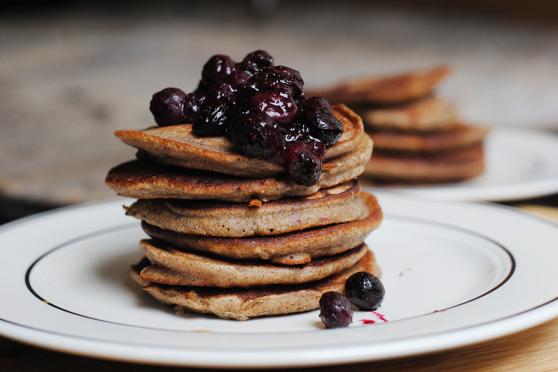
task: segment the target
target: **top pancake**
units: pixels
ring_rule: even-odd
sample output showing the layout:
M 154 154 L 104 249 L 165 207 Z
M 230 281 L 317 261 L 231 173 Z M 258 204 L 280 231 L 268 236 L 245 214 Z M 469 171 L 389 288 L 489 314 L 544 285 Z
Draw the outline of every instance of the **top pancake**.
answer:
M 286 197 L 310 195 L 324 188 L 331 187 L 355 178 L 363 172 L 372 152 L 372 142 L 367 135 L 362 135 L 356 148 L 351 152 L 328 161 L 323 164 L 323 172 L 317 184 L 310 186 L 300 185 L 285 177 L 272 177 L 259 179 L 249 178 L 241 178 L 161 165 L 146 161 L 134 161 L 122 164 L 110 170 L 105 183 L 122 196 L 140 199 L 169 198 L 197 200 L 198 199 L 210 199 L 237 202 L 245 202 L 255 198 L 262 200 L 274 200 Z
M 125 143 L 149 154 L 150 158 L 158 162 L 190 169 L 204 170 L 223 174 L 242 177 L 259 178 L 279 175 L 285 172 L 282 166 L 273 162 L 243 155 L 235 151 L 231 142 L 226 137 L 200 137 L 193 134 L 191 124 L 177 125 L 151 128 L 143 130 L 120 130 L 115 132 L 116 136 Z M 336 144 L 326 150 L 326 159 L 331 159 L 352 151 L 356 148 L 363 134 L 363 123 L 359 116 L 344 105 L 337 105 L 333 107 L 333 112 L 336 117 L 344 125 L 344 133 Z
M 439 66 L 430 69 L 414 71 L 395 75 L 364 77 L 344 81 L 340 83 L 325 89 L 308 92 L 308 96 L 314 95 L 326 97 L 331 103 L 336 103 L 343 102 L 347 104 L 390 104 L 403 102 L 417 99 L 426 96 L 431 93 L 440 82 L 449 75 L 450 71 L 449 67 L 445 66 Z
M 405 131 L 424 132 L 438 130 L 446 130 L 454 128 L 458 120 L 458 116 L 455 107 L 450 103 L 438 97 L 427 97 L 422 99 L 408 103 L 408 104 L 389 107 L 364 109 L 361 114 L 367 128 L 377 130 L 398 130 Z

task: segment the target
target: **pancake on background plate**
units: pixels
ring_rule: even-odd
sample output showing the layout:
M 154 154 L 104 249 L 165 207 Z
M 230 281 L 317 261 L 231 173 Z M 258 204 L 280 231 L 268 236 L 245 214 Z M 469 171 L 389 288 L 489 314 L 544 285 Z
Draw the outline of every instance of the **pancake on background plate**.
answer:
M 404 73 L 397 75 L 359 78 L 347 81 L 316 92 L 326 97 L 333 102 L 345 102 L 355 109 L 363 117 L 366 131 L 374 139 L 375 152 L 374 156 L 366 167 L 364 175 L 375 183 L 388 184 L 392 183 L 399 184 L 443 183 L 470 179 L 482 174 L 485 168 L 484 145 L 487 130 L 461 121 L 454 106 L 433 93 L 438 84 L 449 75 L 450 69 L 443 65 L 435 68 Z

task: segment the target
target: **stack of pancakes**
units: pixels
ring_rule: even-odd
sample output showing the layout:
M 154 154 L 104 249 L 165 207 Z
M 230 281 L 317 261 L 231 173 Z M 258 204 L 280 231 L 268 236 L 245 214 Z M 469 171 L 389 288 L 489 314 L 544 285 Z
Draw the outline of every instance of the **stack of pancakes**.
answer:
M 484 148 L 483 144 L 486 134 L 486 129 L 463 123 L 459 118 L 453 105 L 441 98 L 433 95 L 433 90 L 450 72 L 449 68 L 441 66 L 428 70 L 411 72 L 393 76 L 365 78 L 344 82 L 320 92 L 315 93 L 326 97 L 332 102 L 344 102 L 352 106 L 363 118 L 367 130 L 374 139 L 375 149 L 374 157 L 366 168 L 365 174 L 376 182 L 389 183 L 429 183 L 458 181 L 472 178 L 481 174 L 484 169 Z
M 244 156 L 234 151 L 229 141 L 223 137 L 195 137 L 189 124 L 115 132 L 119 140 L 140 150 L 138 159 L 115 167 L 108 174 L 106 183 L 120 195 L 140 199 L 126 209 L 127 214 L 141 220 L 143 229 L 152 238 L 140 241 L 146 257 L 132 268 L 132 278 L 160 302 L 203 313 L 211 313 L 223 318 L 243 320 L 259 316 L 301 312 L 318 308 L 321 294 L 331 290 L 343 292 L 345 279 L 354 272 L 365 271 L 380 275 L 373 254 L 363 242 L 366 236 L 381 223 L 382 212 L 374 196 L 361 192 L 356 177 L 364 171 L 372 152 L 372 140 L 365 134 L 361 118 L 342 104 L 333 107 L 334 115 L 343 123 L 344 133 L 338 142 L 327 150 L 322 176 L 316 185 L 303 186 L 289 180 L 280 166 L 269 161 Z

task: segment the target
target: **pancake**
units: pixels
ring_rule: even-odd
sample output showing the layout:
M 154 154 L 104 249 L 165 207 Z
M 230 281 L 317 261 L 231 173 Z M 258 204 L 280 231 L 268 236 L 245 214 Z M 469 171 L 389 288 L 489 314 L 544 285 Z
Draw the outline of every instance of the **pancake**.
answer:
M 460 124 L 456 124 L 452 129 L 439 131 L 418 133 L 411 133 L 391 131 L 375 131 L 370 133 L 373 140 L 378 151 L 383 150 L 413 152 L 424 152 L 431 153 L 466 147 L 481 143 L 484 139 L 487 133 L 487 129 L 470 125 Z
M 161 229 L 143 222 L 142 226 L 145 232 L 151 237 L 173 245 L 178 248 L 209 253 L 233 259 L 269 260 L 273 262 L 285 265 L 297 265 L 309 263 L 313 258 L 338 254 L 361 244 L 369 233 L 380 225 L 382 218 L 382 211 L 375 197 L 371 195 L 368 199 L 369 217 L 349 222 L 314 228 L 286 234 L 273 236 L 240 238 L 222 238 L 183 234 Z
M 243 155 L 235 151 L 231 142 L 226 137 L 203 137 L 192 135 L 192 124 L 177 125 L 151 128 L 144 130 L 120 130 L 115 132 L 116 136 L 125 143 L 149 154 L 149 156 L 157 162 L 192 169 L 202 170 L 240 177 L 259 178 L 275 176 L 285 173 L 284 168 L 280 165 L 270 161 Z M 326 159 L 331 159 L 353 151 L 358 146 L 363 135 L 363 126 L 361 118 L 344 105 L 335 105 L 332 110 L 334 114 L 342 123 L 344 127 L 344 133 L 337 143 L 326 150 Z
M 244 205 L 205 203 L 205 204 L 169 202 L 162 200 L 139 200 L 126 209 L 126 214 L 163 229 L 188 234 L 218 237 L 242 237 L 258 235 L 276 235 L 321 226 L 352 221 L 365 218 L 369 215 L 369 195 L 360 192 L 356 182 L 348 185 L 350 189 L 342 191 L 347 184 L 324 190 L 305 198 L 289 199 L 265 203 L 259 208 Z
M 355 178 L 361 174 L 370 158 L 372 150 L 372 142 L 367 135 L 362 135 L 354 151 L 326 162 L 323 166 L 323 172 L 317 184 L 310 186 L 296 184 L 285 177 L 256 179 L 250 178 L 239 178 L 160 165 L 145 161 L 134 161 L 122 164 L 110 170 L 106 178 L 106 184 L 122 196 L 140 199 L 165 198 L 186 199 L 209 199 L 238 202 L 245 202 L 255 198 L 266 201 L 289 197 L 311 195 L 323 188 L 331 187 Z
M 430 94 L 439 83 L 450 74 L 450 68 L 446 66 L 439 66 L 430 69 L 415 71 L 394 75 L 381 76 L 361 77 L 345 81 L 325 89 L 311 91 L 307 92 L 306 96 L 322 96 L 328 99 L 332 103 L 338 103 L 342 102 L 349 105 L 356 104 L 358 105 L 370 103 L 375 103 L 386 104 L 404 102 L 424 97 Z
M 170 245 L 153 240 L 142 240 L 140 244 L 152 264 L 141 271 L 140 276 L 143 280 L 159 284 L 225 288 L 238 287 L 250 287 L 283 284 L 300 284 L 320 280 L 351 267 L 365 255 L 368 249 L 364 244 L 337 255 L 323 258 L 319 258 L 305 265 L 293 266 L 278 265 L 259 261 L 239 261 L 223 259 L 216 256 L 183 251 L 175 248 Z
M 398 182 L 419 184 L 421 183 L 444 182 L 458 181 L 473 178 L 481 174 L 485 168 L 484 152 L 482 146 L 475 146 L 473 147 L 460 149 L 432 156 L 420 157 L 389 155 L 380 154 L 373 157 L 367 166 L 364 175 L 382 183 L 398 183 Z
M 335 291 L 343 293 L 346 279 L 355 272 L 366 271 L 379 277 L 380 271 L 370 250 L 365 256 L 352 267 L 320 281 L 298 285 L 282 286 L 270 286 L 258 288 L 238 288 L 224 289 L 159 285 L 142 280 L 137 270 L 146 265 L 145 261 L 134 268 L 130 272 L 132 279 L 157 300 L 165 304 L 173 305 L 193 311 L 203 313 L 210 313 L 222 318 L 241 320 L 247 320 L 254 317 L 296 313 L 313 310 L 319 308 L 319 300 L 322 294 L 328 291 Z
M 458 116 L 455 107 L 445 100 L 435 97 L 427 97 L 403 106 L 399 106 L 364 110 L 361 114 L 366 127 L 374 129 L 392 129 L 404 131 L 422 132 L 426 131 L 451 129 L 455 127 L 454 123 L 458 123 Z

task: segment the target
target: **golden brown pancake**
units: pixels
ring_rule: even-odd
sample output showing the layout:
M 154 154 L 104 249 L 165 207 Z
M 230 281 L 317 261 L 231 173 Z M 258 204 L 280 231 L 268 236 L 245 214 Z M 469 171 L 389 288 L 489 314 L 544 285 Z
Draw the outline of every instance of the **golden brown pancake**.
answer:
M 394 131 L 375 131 L 370 133 L 376 147 L 377 151 L 384 150 L 408 152 L 422 152 L 431 153 L 472 146 L 483 142 L 487 133 L 487 129 L 470 125 L 461 124 L 457 124 L 451 129 L 439 131 L 417 133 L 413 133 Z
M 169 202 L 162 200 L 140 200 L 126 208 L 126 214 L 163 229 L 188 234 L 218 237 L 242 237 L 258 235 L 276 235 L 321 226 L 352 221 L 365 218 L 369 215 L 369 195 L 358 192 L 359 188 L 355 185 L 344 191 L 340 191 L 347 185 L 341 185 L 304 198 L 282 200 L 265 203 L 259 208 L 236 204 L 205 204 Z
M 225 288 L 238 287 L 250 287 L 283 284 L 287 285 L 298 284 L 320 280 L 351 267 L 365 255 L 368 249 L 364 244 L 334 256 L 319 258 L 307 264 L 295 266 L 278 265 L 260 261 L 233 260 L 220 258 L 216 256 L 178 250 L 170 245 L 154 240 L 142 240 L 140 243 L 147 257 L 152 264 L 141 271 L 140 276 L 142 280 L 159 284 Z
M 366 271 L 380 277 L 380 271 L 376 263 L 372 252 L 368 251 L 366 255 L 352 267 L 320 281 L 296 285 L 271 286 L 256 288 L 234 288 L 226 289 L 174 286 L 161 285 L 144 281 L 140 278 L 138 270 L 142 268 L 143 264 L 132 269 L 130 273 L 133 280 L 140 285 L 147 292 L 162 303 L 202 313 L 210 313 L 222 318 L 241 320 L 247 320 L 254 317 L 296 313 L 313 310 L 319 308 L 319 300 L 322 294 L 328 291 L 335 291 L 343 293 L 346 279 L 355 272 Z
M 287 197 L 311 195 L 323 188 L 331 187 L 355 178 L 363 172 L 366 164 L 370 158 L 372 150 L 372 142 L 366 135 L 362 135 L 357 146 L 354 151 L 338 157 L 327 162 L 323 166 L 323 173 L 317 184 L 310 186 L 299 185 L 285 177 L 256 179 L 252 178 L 241 178 L 160 165 L 145 161 L 134 161 L 122 164 L 110 170 L 106 178 L 106 184 L 122 196 L 141 199 L 164 198 L 189 199 L 211 199 L 238 202 L 245 202 L 252 199 L 273 200 Z
M 378 130 L 386 129 L 393 130 L 418 132 L 453 129 L 458 121 L 458 116 L 455 107 L 448 102 L 440 98 L 434 97 L 428 97 L 406 104 L 408 105 L 371 109 L 366 109 L 361 112 L 365 127 Z
M 225 137 L 200 137 L 192 134 L 192 124 L 179 125 L 149 128 L 145 130 L 120 130 L 115 132 L 116 136 L 125 143 L 149 154 L 150 158 L 157 162 L 192 169 L 203 170 L 223 174 L 241 177 L 260 178 L 276 176 L 285 173 L 284 168 L 280 165 L 270 161 L 243 155 L 235 151 L 231 142 Z M 348 153 L 354 151 L 360 143 L 364 132 L 362 121 L 358 115 L 344 105 L 335 105 L 332 112 L 342 123 L 344 127 L 344 133 L 337 143 L 326 150 L 326 159 L 332 159 Z
M 485 164 L 484 157 L 484 153 L 482 145 L 459 149 L 429 156 L 402 156 L 383 154 L 379 154 L 375 155 L 366 168 L 364 176 L 385 183 L 399 183 L 397 182 L 420 184 L 420 183 L 447 182 L 463 180 L 473 178 L 481 174 L 484 170 Z
M 361 77 L 345 81 L 324 89 L 307 92 L 306 96 L 322 96 L 328 99 L 332 103 L 338 103 L 342 102 L 349 105 L 355 104 L 380 103 L 395 103 L 408 101 L 420 98 L 429 95 L 440 82 L 449 75 L 450 71 L 449 67 L 445 66 L 439 66 L 430 69 L 415 71 L 394 75 L 381 76 Z
M 371 195 L 368 199 L 369 217 L 359 220 L 309 229 L 282 235 L 239 238 L 224 238 L 183 234 L 161 229 L 143 222 L 142 227 L 149 236 L 170 244 L 180 249 L 200 251 L 234 259 L 248 259 L 269 260 L 276 263 L 287 265 L 296 265 L 310 263 L 314 258 L 338 254 L 361 244 L 369 233 L 380 225 L 382 218 L 382 211 L 375 197 Z

